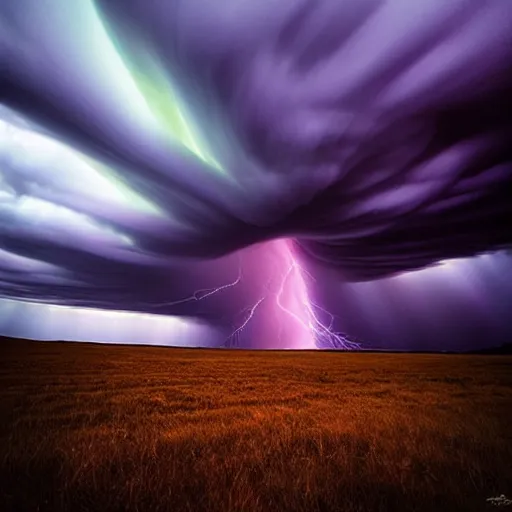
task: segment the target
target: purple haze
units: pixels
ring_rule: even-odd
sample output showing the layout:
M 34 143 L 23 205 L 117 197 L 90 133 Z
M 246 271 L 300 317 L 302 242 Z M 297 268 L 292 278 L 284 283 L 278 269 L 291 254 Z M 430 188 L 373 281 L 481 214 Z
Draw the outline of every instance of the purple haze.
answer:
M 375 347 L 463 349 L 506 342 L 512 334 L 512 264 L 509 252 L 512 236 L 512 5 L 504 0 L 439 0 L 294 1 L 106 0 L 71 2 L 64 0 L 8 0 L 0 6 L 0 119 L 4 130 L 0 150 L 0 297 L 26 302 L 183 317 L 210 327 L 189 343 L 215 346 L 236 330 L 239 346 L 306 348 L 297 314 L 309 325 L 312 306 L 332 332 L 345 332 Z M 154 208 L 145 209 L 108 191 L 82 164 L 106 171 Z M 172 122 L 171 88 L 193 128 L 197 150 L 191 149 L 191 136 Z M 34 133 L 81 156 L 50 159 L 38 140 L 26 146 Z M 0 326 L 4 333 L 25 335 L 23 306 Z M 302 269 L 285 294 L 279 293 L 290 264 L 282 238 Z M 291 308 L 277 306 L 284 295 L 295 310 L 280 322 L 275 315 Z M 34 337 L 58 336 L 59 327 L 50 328 Z M 197 290 L 220 290 L 197 301 Z

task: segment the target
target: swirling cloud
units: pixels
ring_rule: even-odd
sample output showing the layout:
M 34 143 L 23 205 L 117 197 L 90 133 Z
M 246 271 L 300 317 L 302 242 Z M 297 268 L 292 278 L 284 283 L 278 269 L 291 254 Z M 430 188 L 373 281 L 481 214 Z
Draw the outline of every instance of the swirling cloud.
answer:
M 233 266 L 232 253 L 255 244 L 282 238 L 293 239 L 293 251 L 306 261 L 333 269 L 341 281 L 375 280 L 427 267 L 446 259 L 465 257 L 510 247 L 512 236 L 508 219 L 512 217 L 512 108 L 509 99 L 512 89 L 512 11 L 507 2 L 371 0 L 359 2 L 253 1 L 230 2 L 111 0 L 68 2 L 61 0 L 17 0 L 0 6 L 0 57 L 2 66 L 0 136 L 0 291 L 3 297 L 106 309 L 155 312 L 155 304 L 168 303 L 171 283 L 176 297 L 200 286 L 198 276 Z M 191 314 L 180 305 L 161 309 L 162 314 Z M 197 316 L 220 317 L 227 313 L 213 307 Z

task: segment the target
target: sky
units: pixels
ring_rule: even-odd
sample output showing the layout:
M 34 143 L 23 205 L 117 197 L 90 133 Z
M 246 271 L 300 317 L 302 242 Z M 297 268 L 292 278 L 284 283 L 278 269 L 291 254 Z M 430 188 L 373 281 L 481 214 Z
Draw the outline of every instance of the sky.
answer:
M 379 348 L 409 350 L 467 350 L 499 345 L 512 339 L 512 227 L 512 109 L 512 11 L 506 2 L 373 0 L 341 2 L 244 1 L 207 4 L 199 1 L 90 0 L 72 3 L 61 0 L 19 0 L 0 7 L 0 334 L 27 338 L 263 349 Z

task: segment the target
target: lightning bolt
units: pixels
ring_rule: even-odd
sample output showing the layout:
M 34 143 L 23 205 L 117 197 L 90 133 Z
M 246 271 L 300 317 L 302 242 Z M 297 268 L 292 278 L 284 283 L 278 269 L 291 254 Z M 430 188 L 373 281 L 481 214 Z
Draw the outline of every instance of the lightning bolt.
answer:
M 253 318 L 257 309 L 260 305 L 265 299 L 266 297 L 264 296 L 257 301 L 253 306 L 249 308 L 245 308 L 241 313 L 245 313 L 245 312 L 249 311 L 249 313 L 244 321 L 238 328 L 233 331 L 227 339 L 224 346 L 229 347 L 234 347 L 238 346 L 239 339 L 239 335 Z
M 238 264 L 238 274 L 237 278 L 233 281 L 224 285 L 218 287 L 205 289 L 201 289 L 197 290 L 191 295 L 187 297 L 170 302 L 159 303 L 152 306 L 155 308 L 159 308 L 173 306 L 195 301 L 201 301 L 226 289 L 231 288 L 239 284 L 242 278 L 242 266 L 240 260 L 240 256 L 238 256 L 239 261 Z
M 233 331 L 226 341 L 226 346 L 237 346 L 239 336 L 251 321 L 266 322 L 265 314 L 259 311 L 257 320 L 256 314 L 264 300 L 275 305 L 274 312 L 277 322 L 277 330 L 280 347 L 282 334 L 284 331 L 290 339 L 286 341 L 302 348 L 311 348 L 347 350 L 359 349 L 360 345 L 344 334 L 333 331 L 335 316 L 311 300 L 309 296 L 307 278 L 314 281 L 313 277 L 300 265 L 293 251 L 293 242 L 289 240 L 276 240 L 266 244 L 268 254 L 272 254 L 271 264 L 278 271 L 267 282 L 264 295 L 250 307 L 240 311 L 247 316 L 242 324 Z M 328 322 L 324 323 L 320 317 L 320 312 L 327 316 Z M 267 335 L 275 335 L 275 328 Z
M 333 330 L 335 316 L 311 300 L 309 296 L 307 279 L 314 281 L 313 277 L 299 263 L 294 253 L 292 240 L 276 240 L 267 243 L 264 250 L 267 260 L 257 260 L 261 265 L 268 264 L 275 270 L 267 280 L 260 296 L 254 303 L 240 310 L 236 316 L 244 319 L 228 336 L 223 346 L 231 348 L 240 346 L 240 337 L 250 322 L 259 322 L 263 325 L 269 324 L 265 331 L 265 336 L 275 336 L 277 332 L 280 347 L 285 332 L 287 345 L 312 349 L 316 348 L 349 350 L 360 349 L 359 344 L 346 336 Z M 239 252 L 238 257 L 238 273 L 235 279 L 221 286 L 196 290 L 192 295 L 170 302 L 156 304 L 152 307 L 158 308 L 174 306 L 195 301 L 201 301 L 218 294 L 241 283 L 243 276 L 241 256 Z M 273 308 L 270 312 L 274 318 L 275 324 L 269 321 L 268 308 Z M 319 317 L 320 312 L 329 319 L 325 324 Z M 265 312 L 258 311 L 265 302 Z
M 305 338 L 309 339 L 309 343 L 318 348 L 325 348 L 351 350 L 360 348 L 359 344 L 349 339 L 346 335 L 333 331 L 334 316 L 311 300 L 309 296 L 308 288 L 305 277 L 313 278 L 306 270 L 301 267 L 294 254 L 291 240 L 279 240 L 280 251 L 286 261 L 286 270 L 282 278 L 276 298 L 276 302 L 279 309 L 294 319 L 302 330 Z M 326 326 L 317 315 L 317 310 L 327 314 L 330 320 Z

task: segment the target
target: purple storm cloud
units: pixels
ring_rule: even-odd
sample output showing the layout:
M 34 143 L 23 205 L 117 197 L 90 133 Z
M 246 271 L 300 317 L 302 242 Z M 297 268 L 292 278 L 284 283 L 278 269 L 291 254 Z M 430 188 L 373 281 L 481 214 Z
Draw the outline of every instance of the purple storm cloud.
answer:
M 399 301 L 408 300 L 403 281 L 433 274 L 446 259 L 471 258 L 511 248 L 512 240 L 512 4 L 506 0 L 338 1 L 248 0 L 207 3 L 199 0 L 6 0 L 0 7 L 0 298 L 56 306 L 184 317 L 206 326 L 190 344 L 218 345 L 228 336 L 228 343 L 254 347 L 353 347 L 351 340 L 336 331 L 359 332 L 365 339 L 378 339 L 379 324 L 370 304 L 382 290 L 402 290 Z M 341 302 L 351 317 L 338 327 L 335 302 Z M 510 258 L 501 251 L 494 260 L 511 271 Z M 390 328 L 387 337 L 401 337 Z

